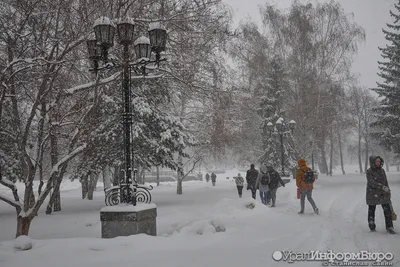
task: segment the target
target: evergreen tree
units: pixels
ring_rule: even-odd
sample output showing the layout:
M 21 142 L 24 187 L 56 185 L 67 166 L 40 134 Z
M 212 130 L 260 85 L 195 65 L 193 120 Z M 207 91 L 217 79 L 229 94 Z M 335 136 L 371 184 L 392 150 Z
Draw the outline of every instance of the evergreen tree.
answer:
M 258 112 L 262 119 L 261 127 L 262 131 L 263 149 L 263 154 L 259 160 L 264 163 L 266 162 L 275 166 L 281 166 L 280 146 L 280 142 L 278 138 L 270 132 L 267 125 L 270 123 L 274 125 L 276 122 L 283 114 L 281 107 L 281 101 L 283 90 L 282 86 L 284 73 L 281 60 L 277 57 L 276 57 L 271 60 L 269 74 L 260 82 L 261 100 L 259 107 Z
M 260 85 L 261 101 L 259 107 L 258 112 L 262 119 L 261 127 L 262 131 L 263 149 L 263 154 L 260 159 L 261 162 L 269 164 L 275 167 L 282 166 L 282 149 L 279 134 L 268 129 L 268 124 L 275 125 L 279 119 L 285 116 L 285 113 L 282 107 L 283 105 L 283 96 L 286 84 L 286 76 L 283 65 L 283 60 L 279 57 L 275 55 L 270 62 L 267 77 L 261 81 Z M 286 171 L 293 165 L 294 153 L 294 147 L 293 138 L 289 130 L 290 129 L 285 129 L 283 144 L 284 164 Z
M 379 144 L 391 150 L 397 154 L 400 153 L 400 124 L 400 41 L 400 0 L 399 3 L 395 5 L 395 12 L 390 11 L 390 15 L 395 21 L 391 24 L 387 24 L 388 30 L 383 30 L 386 39 L 389 43 L 384 48 L 380 48 L 381 54 L 383 61 L 378 62 L 380 71 L 378 74 L 383 80 L 383 82 L 377 82 L 377 88 L 372 89 L 379 95 L 380 101 L 379 107 L 375 108 L 376 116 L 376 120 L 370 125 L 376 129 L 372 135 L 374 137 L 379 140 Z

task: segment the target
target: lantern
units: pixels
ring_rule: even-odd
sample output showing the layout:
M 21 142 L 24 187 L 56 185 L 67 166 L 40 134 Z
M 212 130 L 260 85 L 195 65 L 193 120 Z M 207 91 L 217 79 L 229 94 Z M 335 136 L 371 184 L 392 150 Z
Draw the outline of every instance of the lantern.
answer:
M 293 120 L 292 119 L 289 123 L 289 127 L 293 132 L 295 130 L 296 126 L 296 122 Z
M 268 121 L 267 126 L 268 131 L 272 132 L 274 127 L 272 123 L 270 121 L 269 123 Z
M 87 40 L 87 46 L 89 57 L 89 59 L 94 60 L 100 60 L 101 58 L 101 47 L 97 45 L 97 41 L 95 40 Z
M 105 49 L 107 49 L 113 46 L 114 42 L 115 27 L 114 25 L 109 18 L 105 17 L 101 17 L 95 21 L 94 26 L 94 30 L 96 38 L 97 41 L 99 45 Z
M 276 127 L 279 132 L 282 132 L 283 130 L 283 120 L 282 122 L 283 118 L 281 121 L 281 118 L 277 120 L 276 123 Z
M 134 39 L 134 32 L 135 24 L 133 20 L 134 19 L 128 18 L 127 19 L 121 20 L 118 22 L 117 27 L 117 33 L 119 41 L 122 45 L 129 45 L 133 43 Z
M 149 34 L 151 47 L 154 52 L 159 53 L 163 51 L 165 51 L 167 35 L 167 31 L 166 31 L 165 27 L 162 26 L 160 22 L 153 22 L 149 24 Z
M 142 36 L 135 41 L 134 46 L 136 56 L 137 60 L 148 60 L 150 59 L 151 51 L 150 41 L 149 38 Z

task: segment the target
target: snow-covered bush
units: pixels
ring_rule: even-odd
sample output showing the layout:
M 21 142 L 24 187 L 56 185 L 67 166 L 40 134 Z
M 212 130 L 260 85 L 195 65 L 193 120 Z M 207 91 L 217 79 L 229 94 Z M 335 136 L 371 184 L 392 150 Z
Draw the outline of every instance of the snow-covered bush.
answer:
M 32 249 L 33 245 L 32 241 L 29 237 L 25 235 L 22 235 L 17 238 L 16 239 L 14 244 L 14 248 L 18 250 L 28 250 Z

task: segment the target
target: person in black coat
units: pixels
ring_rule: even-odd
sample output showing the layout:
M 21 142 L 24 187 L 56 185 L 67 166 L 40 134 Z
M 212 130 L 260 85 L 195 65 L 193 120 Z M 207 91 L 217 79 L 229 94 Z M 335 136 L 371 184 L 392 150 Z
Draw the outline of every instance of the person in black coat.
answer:
M 382 167 L 384 162 L 380 156 L 370 156 L 369 160 L 370 162 L 370 167 L 366 173 L 367 180 L 366 195 L 366 203 L 368 206 L 368 224 L 371 231 L 375 231 L 376 226 L 375 223 L 375 215 L 376 205 L 381 205 L 383 209 L 384 213 L 386 229 L 388 233 L 395 234 L 393 227 L 391 204 L 391 192 L 388 183 L 385 171 Z
M 246 176 L 247 186 L 247 190 L 251 190 L 253 199 L 256 199 L 256 195 L 257 189 L 256 184 L 258 176 L 258 172 L 255 168 L 254 164 L 251 164 L 250 166 L 250 170 L 247 171 Z
M 217 177 L 215 173 L 212 173 L 211 176 L 212 185 L 215 186 L 216 182 L 216 177 Z
M 269 191 L 269 198 L 271 198 L 267 200 L 267 206 L 271 200 L 272 201 L 271 206 L 271 207 L 275 207 L 276 199 L 276 193 L 279 186 L 279 182 L 284 188 L 285 186 L 285 184 L 281 178 L 278 172 L 270 165 L 268 165 L 267 168 L 268 172 L 270 176 Z

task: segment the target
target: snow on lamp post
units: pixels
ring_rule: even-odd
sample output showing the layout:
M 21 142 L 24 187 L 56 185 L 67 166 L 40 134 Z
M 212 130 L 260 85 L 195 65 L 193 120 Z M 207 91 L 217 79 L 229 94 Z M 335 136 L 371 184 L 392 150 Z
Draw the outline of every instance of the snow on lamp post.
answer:
M 98 70 L 113 68 L 122 68 L 123 113 L 124 139 L 124 168 L 125 176 L 120 180 L 119 194 L 117 194 L 113 191 L 106 195 L 106 204 L 113 205 L 120 203 L 131 203 L 135 206 L 137 201 L 136 194 L 139 186 L 136 181 L 132 176 L 133 172 L 132 161 L 133 157 L 131 148 L 132 144 L 131 135 L 132 115 L 131 98 L 132 96 L 130 79 L 132 70 L 137 74 L 146 75 L 146 66 L 154 63 L 157 67 L 161 61 L 165 61 L 167 59 L 161 59 L 160 53 L 165 50 L 166 46 L 167 32 L 160 22 L 154 22 L 150 23 L 148 32 L 150 39 L 144 36 L 134 40 L 135 36 L 135 21 L 130 18 L 116 20 L 116 23 L 107 17 L 101 17 L 94 22 L 94 28 L 95 40 L 88 40 L 87 44 L 89 55 L 89 59 L 94 62 L 94 67 L 93 71 L 97 74 Z M 118 40 L 119 44 L 123 46 L 122 62 L 117 65 L 113 59 L 111 65 L 109 64 L 108 53 L 109 49 L 114 46 L 114 40 L 115 32 L 117 32 Z M 136 58 L 132 63 L 129 57 L 129 46 L 134 44 L 134 50 Z M 146 199 L 141 194 L 141 199 L 145 202 L 152 200 L 149 191 Z M 101 59 L 106 67 L 100 68 L 98 63 Z M 151 53 L 155 52 L 155 60 L 151 60 Z M 109 194 L 111 199 L 107 199 Z M 117 195 L 120 199 L 115 199 Z

